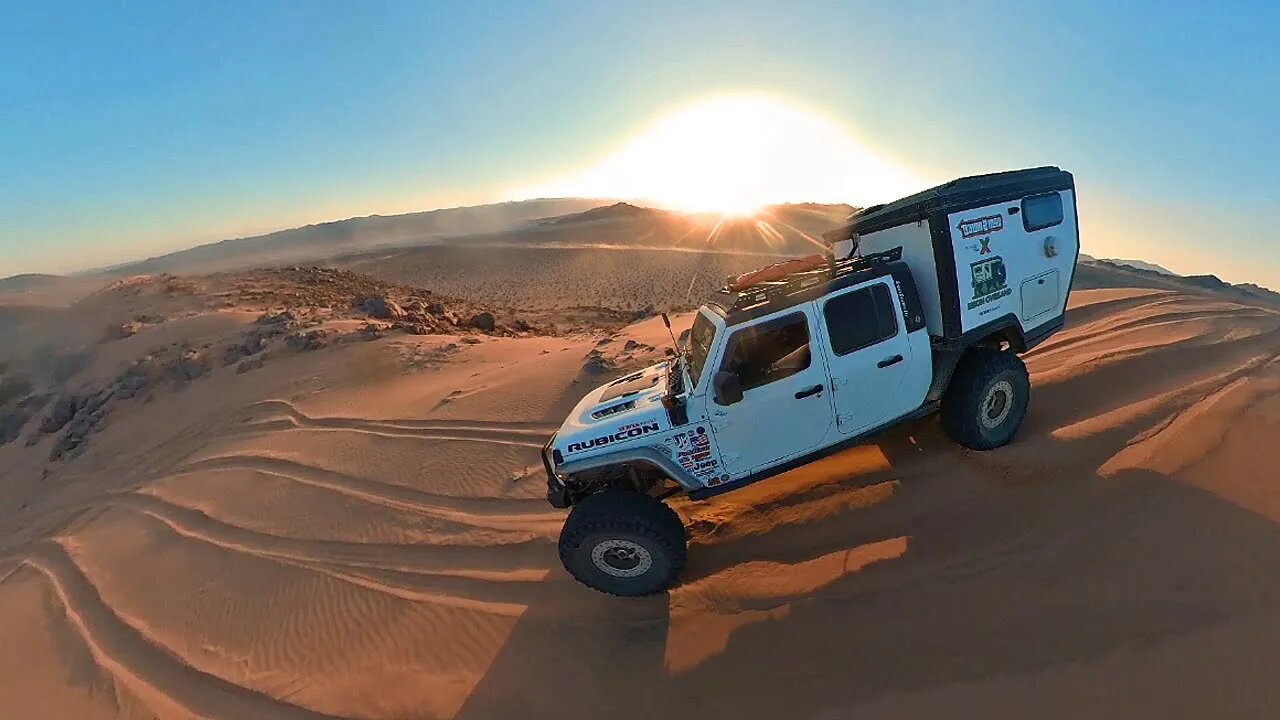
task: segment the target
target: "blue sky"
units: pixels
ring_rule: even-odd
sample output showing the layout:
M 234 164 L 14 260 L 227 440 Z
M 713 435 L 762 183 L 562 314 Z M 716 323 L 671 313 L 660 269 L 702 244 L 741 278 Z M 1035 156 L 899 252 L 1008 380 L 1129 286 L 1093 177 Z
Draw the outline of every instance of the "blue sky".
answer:
M 1056 164 L 1076 172 L 1086 253 L 1147 259 L 1186 273 L 1214 272 L 1231 281 L 1280 285 L 1280 54 L 1270 36 L 1280 21 L 1276 3 L 1039 3 L 1033 2 L 693 3 L 657 1 L 642 3 L 460 3 L 198 2 L 32 3 L 5 9 L 0 29 L 0 273 L 75 270 L 206 242 L 333 218 L 487 202 L 597 161 L 665 112 L 712 94 L 755 90 L 792 99 L 836 119 L 866 145 L 930 180 L 1037 164 Z

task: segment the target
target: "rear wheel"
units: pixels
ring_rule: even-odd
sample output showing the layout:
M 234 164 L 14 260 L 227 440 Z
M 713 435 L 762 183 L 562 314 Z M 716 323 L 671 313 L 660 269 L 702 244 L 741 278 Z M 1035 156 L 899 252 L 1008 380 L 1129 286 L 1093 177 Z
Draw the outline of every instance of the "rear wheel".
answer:
M 561 532 L 558 551 L 566 570 L 582 583 L 596 590 L 619 596 L 639 596 L 652 594 L 665 589 L 673 582 L 685 563 L 687 538 L 684 526 L 678 515 L 661 501 L 639 492 L 627 490 L 607 490 L 581 500 L 574 506 Z
M 956 442 L 971 449 L 986 450 L 1002 446 L 1010 442 L 1019 428 L 1027 410 L 1029 399 L 1029 380 L 1026 368 L 1022 360 L 1012 353 L 989 349 L 976 349 L 968 352 L 962 359 L 943 398 L 942 407 L 942 422 L 949 436 Z

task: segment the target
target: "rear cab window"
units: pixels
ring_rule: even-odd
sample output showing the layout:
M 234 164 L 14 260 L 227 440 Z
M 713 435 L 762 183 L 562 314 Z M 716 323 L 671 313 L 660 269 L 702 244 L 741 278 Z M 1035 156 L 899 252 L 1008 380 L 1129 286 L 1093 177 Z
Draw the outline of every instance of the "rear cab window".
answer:
M 870 287 L 859 289 L 828 300 L 823 307 L 823 315 L 833 353 L 839 357 L 887 340 L 897 335 L 900 325 L 900 315 L 885 284 L 880 283 Z

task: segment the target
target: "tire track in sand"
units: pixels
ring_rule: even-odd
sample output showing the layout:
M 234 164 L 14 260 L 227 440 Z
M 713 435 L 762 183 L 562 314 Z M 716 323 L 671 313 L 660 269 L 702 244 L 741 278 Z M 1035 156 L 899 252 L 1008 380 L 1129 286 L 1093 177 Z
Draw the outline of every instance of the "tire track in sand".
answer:
M 246 454 L 217 456 L 194 461 L 183 466 L 169 477 L 192 474 L 208 470 L 248 470 L 268 474 L 336 492 L 377 504 L 393 507 L 463 524 L 500 530 L 523 530 L 545 534 L 558 531 L 565 517 L 564 512 L 529 512 L 530 508 L 546 505 L 543 500 L 535 498 L 495 498 L 447 496 L 356 477 L 281 458 Z
M 548 571 L 512 570 L 487 570 L 494 575 L 507 574 L 505 579 L 450 576 L 449 571 L 433 570 L 424 575 L 421 568 L 409 571 L 348 558 L 334 559 L 322 548 L 314 548 L 309 552 L 297 552 L 281 545 L 290 545 L 287 538 L 248 532 L 238 532 L 231 526 L 218 527 L 218 522 L 206 517 L 197 519 L 198 512 L 174 507 L 143 496 L 123 496 L 114 505 L 126 508 L 164 526 L 179 537 L 213 546 L 227 552 L 255 557 L 291 566 L 367 590 L 405 600 L 518 618 L 527 608 L 527 601 L 521 601 L 517 592 L 477 592 L 472 586 L 507 586 L 529 580 L 540 580 Z M 369 571 L 379 571 L 417 579 L 409 582 L 382 582 Z M 438 572 L 453 583 L 444 584 L 431 582 Z M 378 544 L 379 556 L 394 557 L 385 550 L 388 546 Z M 193 527 L 192 520 L 206 526 Z
M 154 496 L 135 494 L 126 494 L 110 498 L 109 504 L 147 515 L 163 523 L 178 534 L 238 552 L 302 563 L 333 563 L 379 569 L 478 577 L 526 576 L 531 570 L 544 570 L 550 541 L 545 539 L 525 540 L 499 545 L 398 545 L 297 539 L 257 532 L 222 522 L 196 510 L 174 505 Z
M 250 410 L 263 409 L 276 414 L 262 419 L 251 419 L 241 427 L 240 432 L 267 432 L 292 429 L 351 431 L 380 436 L 452 441 L 477 442 L 540 448 L 557 428 L 549 425 L 520 423 L 493 422 L 474 420 L 421 420 L 413 419 L 379 420 L 343 417 L 311 417 L 286 401 L 270 400 L 251 406 Z
M 264 717 L 314 720 L 335 717 L 300 707 L 196 669 L 165 648 L 155 644 L 118 616 L 62 546 L 53 541 L 37 549 L 23 563 L 44 576 L 65 609 L 66 616 L 101 668 L 128 685 L 144 688 L 198 717 L 235 719 Z

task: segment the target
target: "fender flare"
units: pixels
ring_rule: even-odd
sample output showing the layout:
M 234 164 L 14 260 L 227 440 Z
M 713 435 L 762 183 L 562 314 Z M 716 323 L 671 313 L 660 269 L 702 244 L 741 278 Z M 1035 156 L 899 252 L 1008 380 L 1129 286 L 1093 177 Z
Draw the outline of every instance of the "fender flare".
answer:
M 557 474 L 567 477 L 588 470 L 615 465 L 634 463 L 641 463 L 654 466 L 688 491 L 698 490 L 705 486 L 699 480 L 673 460 L 663 447 L 642 446 L 594 456 L 578 460 L 565 461 L 556 468 Z

